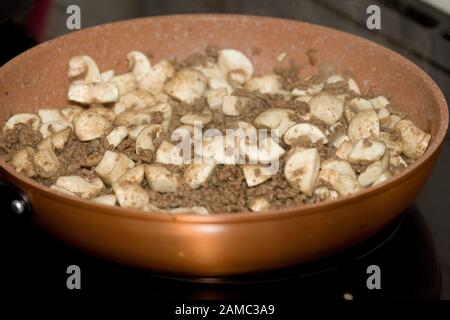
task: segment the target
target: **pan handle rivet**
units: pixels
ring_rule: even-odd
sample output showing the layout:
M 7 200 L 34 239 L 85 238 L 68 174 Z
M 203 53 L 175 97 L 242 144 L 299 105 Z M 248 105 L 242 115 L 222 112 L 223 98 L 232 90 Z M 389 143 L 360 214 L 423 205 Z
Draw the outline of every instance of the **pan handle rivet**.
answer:
M 24 213 L 26 207 L 23 201 L 21 200 L 16 200 L 18 199 L 11 201 L 11 208 L 13 211 L 15 213 L 20 215 L 20 214 Z

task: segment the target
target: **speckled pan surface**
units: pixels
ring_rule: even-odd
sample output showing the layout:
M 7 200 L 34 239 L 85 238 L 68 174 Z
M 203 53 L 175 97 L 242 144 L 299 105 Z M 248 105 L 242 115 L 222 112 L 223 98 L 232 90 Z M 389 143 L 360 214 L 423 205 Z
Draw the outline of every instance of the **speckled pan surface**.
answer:
M 334 252 L 368 237 L 394 218 L 411 203 L 424 184 L 434 165 L 448 125 L 447 105 L 441 92 L 434 82 L 416 66 L 396 53 L 363 39 L 338 31 L 305 23 L 270 18 L 226 15 L 187 15 L 148 18 L 115 23 L 83 30 L 45 43 L 24 53 L 0 68 L 0 120 L 4 121 L 10 114 L 21 112 L 34 112 L 41 108 L 59 107 L 67 104 L 67 62 L 72 55 L 87 54 L 92 56 L 102 70 L 114 68 L 118 73 L 126 70 L 125 54 L 131 50 L 139 50 L 152 55 L 152 62 L 165 58 L 182 58 L 211 44 L 240 50 L 250 56 L 258 74 L 270 71 L 277 62 L 276 57 L 281 52 L 286 52 L 288 60 L 293 59 L 302 64 L 307 62 L 306 49 L 317 48 L 319 61 L 333 61 L 341 72 L 350 72 L 363 89 L 370 87 L 374 93 L 389 95 L 394 106 L 406 113 L 423 130 L 431 124 L 432 141 L 425 155 L 401 174 L 378 186 L 339 200 L 263 214 L 228 214 L 212 216 L 179 215 L 175 216 L 108 207 L 58 194 L 17 173 L 4 162 L 0 162 L 2 177 L 24 190 L 32 202 L 37 222 L 61 238 L 92 253 L 118 261 L 159 271 L 199 275 L 223 275 L 267 270 L 310 260 Z M 303 71 L 305 75 L 313 71 L 307 66 Z

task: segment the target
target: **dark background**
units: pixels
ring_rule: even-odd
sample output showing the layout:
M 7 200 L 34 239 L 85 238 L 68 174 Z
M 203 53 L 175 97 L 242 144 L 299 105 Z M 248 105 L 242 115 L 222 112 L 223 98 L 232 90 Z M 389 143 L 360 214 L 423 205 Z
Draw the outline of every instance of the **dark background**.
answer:
M 143 16 L 180 13 L 238 13 L 279 17 L 310 22 L 328 26 L 359 35 L 389 47 L 412 60 L 432 76 L 442 89 L 448 100 L 450 99 L 450 8 L 450 0 L 440 0 L 443 11 L 422 1 L 382 0 L 251 0 L 155 0 L 151 1 L 135 0 L 126 1 L 118 0 L 61 0 L 23 1 L 1 0 L 0 5 L 0 36 L 4 45 L 0 49 L 0 65 L 19 53 L 39 42 L 69 32 L 66 27 L 66 7 L 74 3 L 80 6 L 82 28 L 109 22 Z M 450 177 L 449 171 L 450 153 L 449 134 L 447 134 L 436 169 L 415 203 L 432 235 L 441 267 L 443 287 L 442 298 L 450 299 Z M 366 25 L 366 7 L 374 3 L 381 7 L 381 30 L 367 30 Z

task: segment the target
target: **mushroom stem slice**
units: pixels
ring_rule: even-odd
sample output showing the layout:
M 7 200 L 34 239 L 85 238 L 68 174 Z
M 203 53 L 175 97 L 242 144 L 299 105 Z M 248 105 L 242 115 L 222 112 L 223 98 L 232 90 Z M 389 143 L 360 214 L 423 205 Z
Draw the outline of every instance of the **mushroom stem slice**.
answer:
M 100 82 L 98 83 L 73 83 L 69 86 L 68 97 L 69 100 L 83 104 L 89 104 L 104 103 L 117 102 L 119 95 L 119 91 L 117 85 L 111 82 Z

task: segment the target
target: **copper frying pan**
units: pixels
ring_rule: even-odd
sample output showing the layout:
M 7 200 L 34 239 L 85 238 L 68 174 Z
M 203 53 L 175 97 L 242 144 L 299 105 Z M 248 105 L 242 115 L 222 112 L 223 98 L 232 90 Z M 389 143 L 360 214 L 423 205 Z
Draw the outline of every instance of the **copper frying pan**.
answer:
M 394 106 L 407 113 L 411 119 L 424 130 L 431 124 L 432 141 L 425 155 L 401 174 L 386 182 L 352 196 L 329 202 L 280 210 L 263 214 L 257 213 L 227 214 L 207 216 L 185 215 L 174 216 L 105 206 L 59 194 L 19 174 L 10 166 L 0 160 L 1 172 L 4 179 L 24 192 L 31 202 L 36 223 L 63 240 L 90 253 L 123 263 L 160 272 L 202 276 L 219 276 L 270 270 L 312 260 L 332 253 L 368 238 L 390 222 L 411 204 L 426 181 L 435 163 L 448 126 L 448 109 L 442 93 L 430 77 L 408 60 L 389 50 L 366 40 L 338 31 L 305 23 L 269 18 L 231 15 L 187 15 L 149 18 L 114 23 L 88 29 L 55 39 L 29 50 L 0 68 L 0 119 L 2 123 L 11 113 L 34 112 L 38 109 L 66 105 L 67 78 L 67 61 L 72 55 L 88 54 L 98 61 L 100 68 L 126 72 L 125 54 L 133 49 L 151 53 L 154 61 L 170 57 L 182 58 L 211 44 L 242 50 L 250 56 L 258 73 L 269 72 L 274 65 L 278 54 L 284 52 L 299 63 L 307 63 L 306 49 L 317 48 L 319 61 L 332 61 L 343 71 L 350 71 L 363 88 L 370 86 L 375 93 L 391 95 Z M 260 54 L 253 54 L 254 48 L 262 49 Z M 313 71 L 307 67 L 303 72 L 307 74 Z

